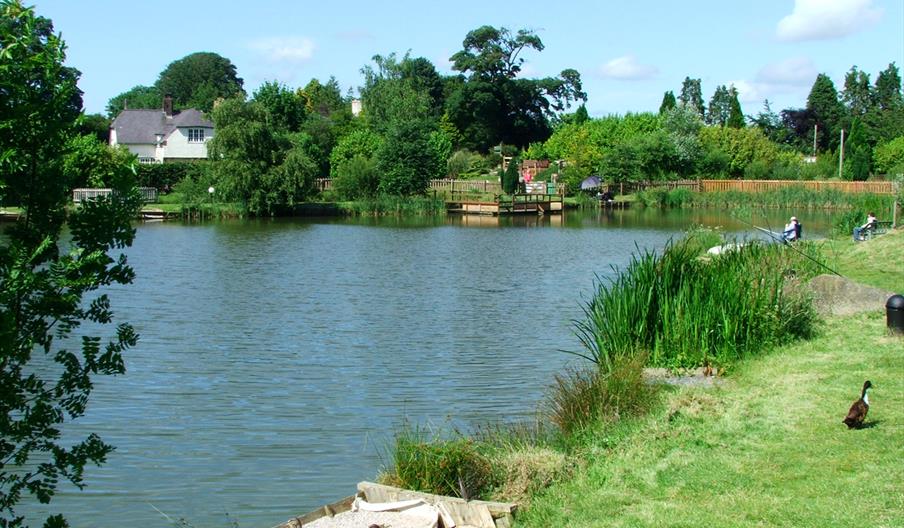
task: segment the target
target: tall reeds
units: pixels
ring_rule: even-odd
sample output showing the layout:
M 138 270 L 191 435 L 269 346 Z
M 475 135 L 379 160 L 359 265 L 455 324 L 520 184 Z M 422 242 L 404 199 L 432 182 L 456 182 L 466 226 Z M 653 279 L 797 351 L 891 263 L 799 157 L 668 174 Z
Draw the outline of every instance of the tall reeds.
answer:
M 339 204 L 340 208 L 347 213 L 362 216 L 390 216 L 394 215 L 407 216 L 432 216 L 444 214 L 445 210 L 445 203 L 442 198 L 424 197 L 402 197 L 390 195 L 379 195 L 372 198 L 365 198 L 350 202 L 343 202 Z
M 792 186 L 763 192 L 748 192 L 732 191 L 701 193 L 683 189 L 670 190 L 663 188 L 655 188 L 637 192 L 637 202 L 648 207 L 660 207 L 664 208 L 681 207 L 687 208 L 700 207 L 724 208 L 746 206 L 804 209 L 818 209 L 822 208 L 875 210 L 880 211 L 889 210 L 893 201 L 892 196 L 863 193 L 854 194 L 832 189 L 812 190 L 799 186 Z
M 619 358 L 640 353 L 649 354 L 648 365 L 671 368 L 686 368 L 706 365 L 723 366 L 779 343 L 809 335 L 813 330 L 815 316 L 810 302 L 800 290 L 792 287 L 795 277 L 812 275 L 820 271 L 809 247 L 803 244 L 793 248 L 778 244 L 752 244 L 709 260 L 701 259 L 697 248 L 683 241 L 669 244 L 660 255 L 649 250 L 635 255 L 627 268 L 608 284 L 600 283 L 596 295 L 584 306 L 585 318 L 575 323 L 576 332 L 590 359 L 599 365 L 603 372 L 610 372 Z

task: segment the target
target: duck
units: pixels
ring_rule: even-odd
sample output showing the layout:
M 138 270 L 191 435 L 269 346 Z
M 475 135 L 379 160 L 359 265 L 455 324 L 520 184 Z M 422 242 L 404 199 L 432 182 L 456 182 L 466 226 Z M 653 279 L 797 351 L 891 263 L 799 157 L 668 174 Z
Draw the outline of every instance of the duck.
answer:
M 868 391 L 872 386 L 871 382 L 868 379 L 864 384 L 862 390 L 861 397 L 853 403 L 847 415 L 843 421 L 843 423 L 847 425 L 849 429 L 858 428 L 862 427 L 865 418 L 869 409 Z

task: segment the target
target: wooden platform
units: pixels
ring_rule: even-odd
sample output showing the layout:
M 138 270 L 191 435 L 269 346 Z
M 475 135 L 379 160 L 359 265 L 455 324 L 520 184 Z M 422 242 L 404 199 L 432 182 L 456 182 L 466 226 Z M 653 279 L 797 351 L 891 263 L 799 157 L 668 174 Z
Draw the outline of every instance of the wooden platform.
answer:
M 446 201 L 446 208 L 448 213 L 488 215 L 539 214 L 556 214 L 561 213 L 564 207 L 562 195 L 536 194 L 519 194 L 508 197 L 500 197 L 493 201 L 484 201 L 463 199 Z

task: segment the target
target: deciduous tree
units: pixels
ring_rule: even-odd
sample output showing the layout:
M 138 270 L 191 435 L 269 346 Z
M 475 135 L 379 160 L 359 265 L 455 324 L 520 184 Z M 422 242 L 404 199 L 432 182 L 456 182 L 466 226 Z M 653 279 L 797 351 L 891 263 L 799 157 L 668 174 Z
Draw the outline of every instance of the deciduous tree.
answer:
M 211 110 L 214 101 L 220 98 L 229 98 L 238 95 L 244 95 L 242 79 L 237 76 L 236 68 L 229 59 L 212 52 L 197 52 L 171 63 L 161 72 L 155 86 L 161 94 L 172 96 L 175 105 L 185 108 L 192 107 L 206 112 Z
M 163 101 L 163 96 L 156 86 L 145 86 L 139 85 L 110 99 L 106 107 L 107 116 L 112 119 L 117 117 L 122 110 L 127 109 L 162 109 Z

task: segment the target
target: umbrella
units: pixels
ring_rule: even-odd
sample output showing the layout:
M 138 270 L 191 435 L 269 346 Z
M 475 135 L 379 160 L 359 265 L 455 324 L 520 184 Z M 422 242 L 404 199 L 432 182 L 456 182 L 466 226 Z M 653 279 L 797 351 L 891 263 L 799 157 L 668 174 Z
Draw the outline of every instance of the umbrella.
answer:
M 583 190 L 593 189 L 599 187 L 601 182 L 600 177 L 596 175 L 592 175 L 581 182 L 580 189 Z

